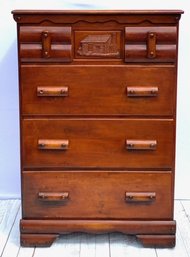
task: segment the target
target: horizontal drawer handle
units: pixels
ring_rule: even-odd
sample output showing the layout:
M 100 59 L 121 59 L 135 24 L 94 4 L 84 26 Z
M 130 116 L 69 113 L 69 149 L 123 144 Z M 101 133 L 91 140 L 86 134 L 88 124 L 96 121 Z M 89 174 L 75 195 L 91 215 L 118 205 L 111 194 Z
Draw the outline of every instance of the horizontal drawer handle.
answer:
M 125 197 L 126 202 L 151 202 L 155 200 L 156 198 L 156 193 L 154 192 L 126 192 Z
M 37 96 L 42 97 L 53 97 L 51 96 L 63 97 L 68 96 L 68 87 L 37 87 Z
M 129 150 L 156 150 L 157 145 L 157 141 L 155 140 L 126 140 L 126 149 Z
M 60 201 L 64 201 L 68 200 L 69 196 L 69 193 L 67 192 L 39 192 L 38 195 L 38 199 L 42 201 L 53 201 L 55 202 Z
M 130 97 L 156 97 L 158 94 L 158 87 L 127 87 L 127 96 Z
M 54 140 L 46 139 L 39 139 L 38 142 L 38 149 L 45 150 L 67 150 L 69 145 L 69 141 L 67 140 L 56 140 L 52 139 Z

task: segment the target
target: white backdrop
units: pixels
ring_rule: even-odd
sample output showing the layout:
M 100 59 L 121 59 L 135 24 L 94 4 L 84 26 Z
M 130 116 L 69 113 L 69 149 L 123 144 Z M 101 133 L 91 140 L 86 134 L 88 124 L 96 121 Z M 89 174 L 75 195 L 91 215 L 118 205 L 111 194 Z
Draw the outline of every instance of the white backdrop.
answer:
M 71 0 L 66 1 L 56 0 L 52 1 L 48 0 L 0 0 L 0 198 L 20 197 L 19 137 L 18 101 L 18 86 L 17 63 L 16 24 L 13 19 L 11 14 L 11 10 L 16 9 L 182 9 L 186 13 L 181 17 L 180 27 L 179 56 L 178 89 L 177 128 L 176 170 L 176 177 L 175 198 L 180 199 L 190 198 L 190 108 L 190 0 L 134 0 L 130 1 L 114 0 L 105 1 L 99 0 Z

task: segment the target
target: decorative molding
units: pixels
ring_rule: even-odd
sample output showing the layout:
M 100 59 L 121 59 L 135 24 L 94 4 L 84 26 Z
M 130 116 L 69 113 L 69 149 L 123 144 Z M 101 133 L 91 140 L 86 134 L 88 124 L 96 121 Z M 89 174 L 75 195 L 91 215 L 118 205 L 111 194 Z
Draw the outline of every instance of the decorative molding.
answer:
M 131 25 L 149 24 L 152 25 L 157 24 L 162 25 L 161 21 L 153 21 L 146 19 L 139 21 L 135 22 L 127 21 L 125 19 L 125 22 L 112 19 L 108 20 L 100 20 L 92 21 L 85 19 L 87 20 L 77 19 L 79 20 L 69 21 L 68 19 L 68 22 L 63 21 L 54 21 L 50 19 L 44 19 L 37 22 L 31 22 L 28 24 L 42 24 L 48 22 L 46 23 L 58 24 L 62 24 L 66 25 L 70 24 L 74 24 L 81 23 L 79 22 L 86 24 L 84 23 L 94 24 L 101 23 L 99 24 L 106 23 L 116 23 L 120 25 L 130 24 Z M 178 20 L 174 20 L 173 22 L 167 22 L 163 23 L 164 26 L 166 24 L 178 24 Z M 15 20 L 16 22 L 21 24 L 24 23 L 20 17 L 19 21 L 16 17 Z

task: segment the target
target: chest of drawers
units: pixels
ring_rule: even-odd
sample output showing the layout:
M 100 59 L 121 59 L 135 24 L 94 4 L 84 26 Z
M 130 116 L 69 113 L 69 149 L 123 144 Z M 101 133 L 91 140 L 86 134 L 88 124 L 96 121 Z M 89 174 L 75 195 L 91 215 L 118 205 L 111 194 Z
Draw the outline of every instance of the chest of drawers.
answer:
M 146 246 L 174 246 L 176 225 L 173 216 L 175 157 L 176 90 L 178 39 L 178 24 L 182 11 L 29 11 L 17 10 L 12 12 L 17 23 L 18 33 L 21 145 L 22 211 L 22 218 L 20 224 L 22 246 L 39 246 L 50 245 L 59 235 L 76 231 L 100 233 L 117 231 L 134 235 Z

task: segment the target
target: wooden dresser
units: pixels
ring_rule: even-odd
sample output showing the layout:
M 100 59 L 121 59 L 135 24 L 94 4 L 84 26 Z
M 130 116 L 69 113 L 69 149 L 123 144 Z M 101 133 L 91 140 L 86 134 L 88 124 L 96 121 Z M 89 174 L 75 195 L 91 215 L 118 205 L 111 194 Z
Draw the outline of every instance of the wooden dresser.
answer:
M 146 246 L 175 246 L 176 223 L 173 218 L 175 155 L 176 98 L 178 36 L 178 25 L 182 10 L 168 11 L 39 11 L 17 10 L 12 12 L 18 27 L 18 41 L 20 100 L 21 156 L 22 201 L 22 217 L 20 225 L 21 237 L 21 246 L 49 246 L 59 235 L 76 231 L 100 233 L 117 231 L 134 235 Z

